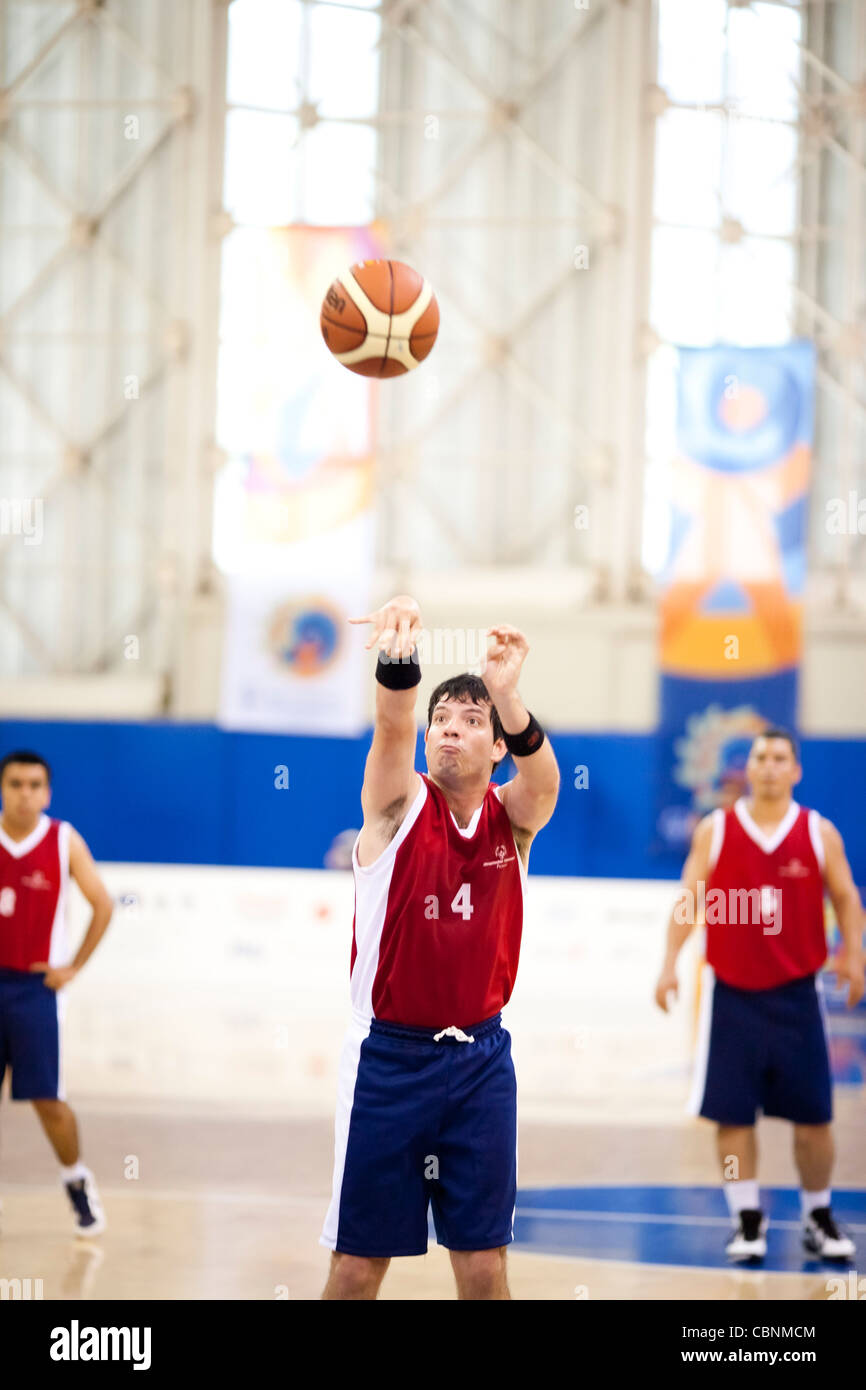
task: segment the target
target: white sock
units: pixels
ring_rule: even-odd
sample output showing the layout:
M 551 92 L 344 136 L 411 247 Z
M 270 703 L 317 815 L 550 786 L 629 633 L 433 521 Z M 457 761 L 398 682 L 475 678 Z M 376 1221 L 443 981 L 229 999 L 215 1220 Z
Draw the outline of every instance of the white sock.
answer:
M 67 1183 L 77 1181 L 88 1175 L 88 1170 L 84 1164 L 79 1160 L 75 1164 L 68 1166 L 60 1165 L 61 1176 L 63 1183 Z
M 800 1194 L 802 1215 L 804 1220 L 815 1208 L 831 1207 L 831 1193 L 830 1189 L 811 1193 L 802 1188 Z
M 730 1215 L 736 1219 L 742 1210 L 749 1209 L 760 1209 L 759 1184 L 756 1180 L 741 1180 L 725 1181 L 723 1185 Z

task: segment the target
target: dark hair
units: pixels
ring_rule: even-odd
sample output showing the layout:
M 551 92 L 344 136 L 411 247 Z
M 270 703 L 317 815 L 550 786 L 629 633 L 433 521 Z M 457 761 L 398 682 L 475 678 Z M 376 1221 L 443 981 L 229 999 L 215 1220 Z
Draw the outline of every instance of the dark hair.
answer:
M 51 768 L 44 758 L 31 750 L 16 750 L 4 756 L 0 764 L 0 784 L 9 765 L 16 763 L 31 765 L 40 765 L 45 768 L 47 782 L 51 785 Z
M 799 750 L 799 743 L 795 736 L 789 731 L 779 726 L 770 726 L 759 733 L 755 738 L 752 745 L 760 738 L 765 738 L 784 739 L 789 743 L 795 760 L 799 763 L 800 759 Z
M 443 680 L 433 691 L 428 702 L 428 730 L 431 726 L 433 713 L 438 702 L 445 698 L 454 699 L 467 702 L 486 703 L 490 705 L 490 720 L 495 741 L 504 738 L 504 732 L 495 706 L 481 678 L 466 672 Z M 493 766 L 499 766 L 495 761 Z

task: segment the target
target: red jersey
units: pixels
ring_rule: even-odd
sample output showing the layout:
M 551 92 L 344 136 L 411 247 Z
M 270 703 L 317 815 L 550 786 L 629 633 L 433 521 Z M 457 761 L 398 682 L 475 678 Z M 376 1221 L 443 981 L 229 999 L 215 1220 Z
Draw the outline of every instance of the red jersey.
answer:
M 740 798 L 731 809 L 715 811 L 706 899 L 706 959 L 721 981 L 741 989 L 769 989 L 819 971 L 827 956 L 824 916 L 824 854 L 819 814 L 793 802 L 772 835 L 765 835 L 752 819 L 745 798 Z
M 66 964 L 65 913 L 69 873 L 69 824 L 42 815 L 36 827 L 25 840 L 16 843 L 0 826 L 0 968 L 27 971 L 35 963 Z
M 371 866 L 359 865 L 356 840 L 352 854 L 355 885 L 355 909 L 351 963 L 351 998 L 355 1011 L 368 1020 L 372 1017 L 418 1027 L 464 1027 L 494 1016 L 509 1000 L 516 975 L 522 930 L 525 871 L 518 854 L 508 815 L 492 783 L 466 829 L 460 830 L 441 789 L 422 773 L 422 785 L 395 837 Z

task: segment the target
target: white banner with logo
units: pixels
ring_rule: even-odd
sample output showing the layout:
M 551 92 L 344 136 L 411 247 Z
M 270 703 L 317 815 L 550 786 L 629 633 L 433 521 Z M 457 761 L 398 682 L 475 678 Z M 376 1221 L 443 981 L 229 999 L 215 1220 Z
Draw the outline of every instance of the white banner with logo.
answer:
M 296 543 L 287 550 L 284 569 L 278 574 L 237 574 L 228 580 L 227 604 L 219 723 L 228 728 L 264 732 L 287 732 L 352 736 L 362 732 L 366 721 L 365 688 L 372 669 L 371 655 L 364 648 L 372 629 L 347 621 L 368 611 L 372 562 L 371 517 L 365 514 L 330 533 Z

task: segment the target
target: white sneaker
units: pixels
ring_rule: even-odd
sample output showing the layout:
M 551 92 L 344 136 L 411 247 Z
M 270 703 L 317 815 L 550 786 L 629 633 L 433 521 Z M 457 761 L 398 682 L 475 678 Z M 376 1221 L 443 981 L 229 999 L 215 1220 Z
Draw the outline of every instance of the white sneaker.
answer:
M 90 1237 L 100 1235 L 106 1229 L 106 1221 L 92 1173 L 86 1169 L 83 1177 L 64 1184 L 76 1216 L 76 1227 L 78 1236 Z
M 768 1220 L 760 1209 L 745 1209 L 739 1212 L 738 1224 L 728 1241 L 725 1248 L 729 1258 L 738 1261 L 763 1258 L 766 1254 L 767 1248 L 765 1236 L 768 1224 Z
M 803 1226 L 803 1244 L 809 1253 L 824 1259 L 850 1259 L 855 1255 L 856 1249 L 852 1240 L 836 1224 L 830 1207 L 814 1208 L 805 1219 Z

